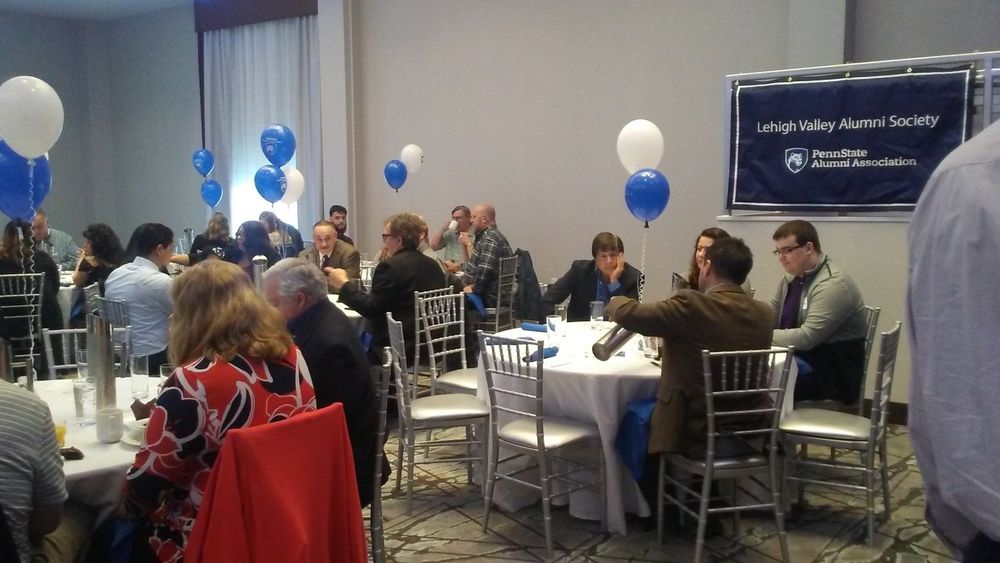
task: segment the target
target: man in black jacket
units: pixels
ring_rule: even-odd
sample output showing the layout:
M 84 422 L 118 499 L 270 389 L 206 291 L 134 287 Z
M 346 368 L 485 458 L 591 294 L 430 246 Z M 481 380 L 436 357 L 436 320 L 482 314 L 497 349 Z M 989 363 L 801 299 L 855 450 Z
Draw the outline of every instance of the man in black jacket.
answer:
M 312 377 L 318 409 L 337 402 L 343 404 L 353 453 L 359 494 L 363 507 L 371 503 L 373 492 L 373 474 L 377 444 L 378 406 L 373 383 L 359 336 L 345 314 L 327 299 L 327 283 L 322 273 L 316 266 L 301 258 L 287 258 L 278 262 L 265 273 L 265 296 L 287 319 L 288 327 L 308 366 Z
M 624 257 L 624 245 L 620 238 L 610 232 L 601 232 L 592 241 L 592 260 L 575 260 L 569 270 L 556 282 L 548 287 L 546 294 L 541 298 L 540 311 L 541 318 L 553 314 L 555 306 L 570 297 L 567 315 L 567 321 L 581 321 L 590 319 L 590 301 L 603 301 L 606 305 L 612 296 L 624 296 L 638 300 L 638 287 L 641 274 L 639 270 L 626 263 Z
M 366 292 L 359 281 L 350 281 L 347 272 L 342 269 L 329 268 L 325 270 L 329 286 L 340 293 L 340 301 L 367 318 L 373 338 L 370 349 L 369 358 L 373 365 L 381 365 L 382 361 L 377 356 L 384 347 L 389 345 L 388 327 L 385 314 L 391 312 L 394 319 L 402 323 L 408 364 L 412 365 L 415 331 L 414 292 L 445 288 L 448 283 L 446 275 L 436 261 L 417 250 L 422 234 L 423 219 L 413 214 L 399 213 L 389 218 L 385 223 L 382 236 L 386 258 L 379 262 L 373 273 L 370 291 Z

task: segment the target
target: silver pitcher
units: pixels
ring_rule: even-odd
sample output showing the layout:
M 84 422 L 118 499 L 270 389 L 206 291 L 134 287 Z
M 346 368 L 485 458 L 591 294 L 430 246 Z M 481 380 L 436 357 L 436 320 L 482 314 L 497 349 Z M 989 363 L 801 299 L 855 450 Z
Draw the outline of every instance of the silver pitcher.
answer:
M 87 350 L 88 370 L 90 377 L 94 380 L 96 389 L 96 406 L 97 410 L 109 407 L 116 407 L 117 403 L 116 394 L 116 380 L 112 331 L 112 325 L 105 319 L 96 315 L 87 314 Z M 127 357 L 122 360 L 127 363 Z
M 615 324 L 612 328 L 603 335 L 593 344 L 592 349 L 593 355 L 598 359 L 602 361 L 606 361 L 611 357 L 615 355 L 635 333 L 624 329 L 620 324 Z

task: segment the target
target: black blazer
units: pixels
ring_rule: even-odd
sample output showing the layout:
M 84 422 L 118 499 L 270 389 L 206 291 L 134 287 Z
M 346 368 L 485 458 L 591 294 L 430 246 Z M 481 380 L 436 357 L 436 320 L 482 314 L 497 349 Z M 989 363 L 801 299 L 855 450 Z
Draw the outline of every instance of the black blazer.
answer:
M 357 333 L 344 313 L 324 298 L 289 322 L 288 327 L 311 373 L 318 409 L 338 402 L 343 404 L 354 459 L 358 489 L 362 507 L 371 503 L 373 491 L 372 478 L 377 448 L 378 412 L 377 396 L 369 370 L 369 365 Z
M 568 271 L 556 282 L 550 285 L 541 300 L 540 313 L 543 318 L 554 313 L 555 306 L 569 296 L 570 300 L 567 311 L 567 321 L 590 320 L 590 302 L 596 299 L 597 279 L 598 273 L 595 260 L 575 260 Z M 625 267 L 619 281 L 621 285 L 617 291 L 611 292 L 610 296 L 625 296 L 638 300 L 638 285 L 641 272 L 626 262 Z
M 391 311 L 394 319 L 402 323 L 408 364 L 412 366 L 415 331 L 414 292 L 443 288 L 447 286 L 447 277 L 435 260 L 415 250 L 403 249 L 377 265 L 373 273 L 371 289 L 367 294 L 357 281 L 347 283 L 340 289 L 340 301 L 358 312 L 368 320 L 369 329 L 373 337 L 368 360 L 374 365 L 382 365 L 380 357 L 383 347 L 390 345 L 385 314 Z

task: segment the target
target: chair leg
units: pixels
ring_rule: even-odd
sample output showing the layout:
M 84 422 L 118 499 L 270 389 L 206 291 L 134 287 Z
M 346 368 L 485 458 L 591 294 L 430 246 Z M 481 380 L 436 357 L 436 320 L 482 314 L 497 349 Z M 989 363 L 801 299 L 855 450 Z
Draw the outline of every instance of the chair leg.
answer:
M 659 544 L 663 544 L 664 510 L 665 479 L 666 461 L 665 457 L 662 453 L 659 460 L 657 498 L 657 540 Z
M 789 562 L 789 557 L 785 527 L 784 508 L 784 502 L 782 492 L 782 488 L 784 484 L 783 476 L 779 474 L 780 468 L 779 461 L 776 455 L 772 454 L 772 463 L 770 463 L 770 472 L 772 496 L 772 501 L 774 505 L 775 520 L 783 562 Z
M 870 459 L 865 471 L 866 504 L 867 516 L 867 533 L 868 535 L 867 542 L 870 547 L 874 545 L 874 469 Z
M 403 417 L 400 415 L 398 422 L 398 429 L 397 434 L 398 438 L 396 464 L 396 479 L 394 493 L 398 493 L 401 488 L 402 464 L 406 439 L 406 428 L 403 421 Z
M 604 456 L 603 449 L 598 447 L 597 451 L 600 461 L 600 467 L 599 484 L 601 496 L 601 517 L 602 531 L 608 531 L 608 511 L 607 478 L 607 473 Z
M 797 481 L 798 485 L 798 502 L 799 510 L 802 511 L 805 507 L 805 482 L 801 480 Z M 807 445 L 802 443 L 800 453 L 800 460 L 807 460 Z
M 492 456 L 492 461 L 488 462 L 486 480 L 484 484 L 485 492 L 485 511 L 483 523 L 483 532 L 487 531 L 489 518 L 492 505 L 496 474 L 498 467 L 499 444 L 496 438 L 491 438 L 489 446 L 489 455 Z
M 472 455 L 472 446 L 471 442 L 473 438 L 472 433 L 472 425 L 465 426 L 466 438 L 466 456 L 470 460 L 466 462 L 467 474 L 467 483 L 472 484 L 473 462 L 471 461 Z
M 549 479 L 550 471 L 548 459 L 543 452 L 539 452 L 538 456 L 539 460 L 540 480 L 542 496 L 545 536 L 546 540 L 547 556 L 550 560 L 553 556 L 553 546 L 551 528 L 551 492 Z
M 702 478 L 701 496 L 699 504 L 699 514 L 696 541 L 695 555 L 694 559 L 696 563 L 701 563 L 704 547 L 704 540 L 707 524 L 709 503 L 711 496 L 711 469 L 710 466 Z
M 889 481 L 887 451 L 885 442 L 880 443 L 880 464 L 884 509 L 883 518 L 885 522 L 889 521 L 891 510 L 889 490 Z
M 414 478 L 414 474 L 415 434 L 411 424 L 407 430 L 408 443 L 407 444 L 407 470 L 408 474 L 407 485 L 407 515 L 412 514 L 412 494 Z

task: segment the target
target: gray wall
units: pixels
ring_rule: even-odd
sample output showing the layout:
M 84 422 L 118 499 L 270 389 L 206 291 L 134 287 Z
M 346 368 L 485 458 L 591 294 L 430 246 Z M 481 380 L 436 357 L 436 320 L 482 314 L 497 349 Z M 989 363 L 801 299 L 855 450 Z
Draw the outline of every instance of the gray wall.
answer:
M 856 61 L 867 61 L 929 56 L 1000 49 L 1000 3 L 996 0 L 879 0 L 875 1 L 856 1 L 854 55 Z

